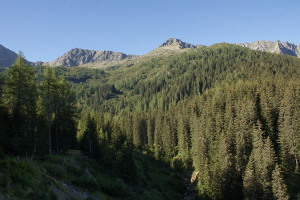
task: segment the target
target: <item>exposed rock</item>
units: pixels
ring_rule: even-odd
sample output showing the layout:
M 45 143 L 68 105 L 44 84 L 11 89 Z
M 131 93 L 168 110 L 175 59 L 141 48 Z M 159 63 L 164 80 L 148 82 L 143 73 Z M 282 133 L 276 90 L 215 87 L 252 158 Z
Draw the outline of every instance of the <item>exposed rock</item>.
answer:
M 75 48 L 66 53 L 62 56 L 49 63 L 50 66 L 61 66 L 65 67 L 76 66 L 89 63 L 113 62 L 114 62 L 123 60 L 127 58 L 132 58 L 136 56 L 132 55 L 127 55 L 123 53 L 119 52 L 105 51 L 85 50 L 83 49 Z
M 168 48 L 174 49 L 172 48 L 177 49 L 193 48 L 197 48 L 196 46 L 188 43 L 182 42 L 181 40 L 174 38 L 169 38 L 168 40 L 158 47 L 161 48 L 165 48 L 170 49 Z
M 193 172 L 190 182 L 193 183 L 197 180 L 199 173 L 199 171 L 198 171 L 194 173 Z
M 87 50 L 83 49 L 75 48 L 66 53 L 62 56 L 58 58 L 51 62 L 44 62 L 40 61 L 36 62 L 28 62 L 33 66 L 39 66 L 43 65 L 68 67 L 81 65 L 84 66 L 99 66 L 103 67 L 110 66 L 112 62 L 126 61 L 126 59 L 130 59 L 139 56 L 131 55 L 127 55 L 120 52 Z M 278 41 L 274 42 L 270 41 L 265 41 L 261 40 L 250 43 L 235 43 L 237 45 L 255 50 L 263 51 L 280 54 L 285 54 L 300 57 L 300 44 L 296 45 L 292 43 Z M 172 54 L 184 51 L 189 51 L 190 49 L 206 47 L 205 45 L 194 45 L 187 43 L 175 38 L 170 38 L 165 42 L 157 48 L 143 56 L 157 56 Z M 14 52 L 0 45 L 0 67 L 10 67 L 15 61 L 18 55 Z
M 0 46 L 0 67 L 10 67 L 16 60 L 18 56 L 15 52 L 12 51 L 1 45 Z
M 191 49 L 198 48 L 199 45 L 196 46 L 188 43 L 182 42 L 181 40 L 174 38 L 169 38 L 169 39 L 157 48 L 153 50 L 146 54 L 144 55 L 147 56 L 158 56 L 172 54 L 181 52 L 185 50 L 187 51 Z
M 249 48 L 255 50 L 263 51 L 280 54 L 284 54 L 294 56 L 300 57 L 300 45 L 296 45 L 292 43 L 287 42 L 275 41 L 277 42 L 267 41 L 260 40 L 262 41 L 257 41 L 250 43 L 239 43 L 235 44 L 237 45 Z

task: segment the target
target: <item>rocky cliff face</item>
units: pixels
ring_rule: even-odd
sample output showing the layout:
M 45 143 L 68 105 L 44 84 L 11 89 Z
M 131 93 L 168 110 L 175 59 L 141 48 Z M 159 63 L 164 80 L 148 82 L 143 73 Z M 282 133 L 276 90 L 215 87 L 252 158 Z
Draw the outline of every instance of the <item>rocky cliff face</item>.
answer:
M 0 67 L 9 67 L 14 63 L 17 58 L 18 55 L 14 52 L 1 45 L 0 46 Z
M 66 53 L 62 56 L 49 63 L 50 66 L 60 66 L 67 67 L 76 66 L 89 63 L 113 62 L 124 60 L 124 59 L 129 58 L 136 57 L 133 55 L 127 55 L 123 53 L 118 52 L 106 51 L 85 50 L 84 49 L 75 48 Z
M 282 42 L 278 41 L 274 42 L 270 41 L 265 41 L 261 40 L 263 41 L 257 41 L 250 43 L 239 43 L 235 44 L 237 45 L 249 48 L 255 50 L 263 51 L 280 54 L 284 54 L 294 56 L 300 57 L 300 45 L 296 45 L 292 43 L 286 42 Z

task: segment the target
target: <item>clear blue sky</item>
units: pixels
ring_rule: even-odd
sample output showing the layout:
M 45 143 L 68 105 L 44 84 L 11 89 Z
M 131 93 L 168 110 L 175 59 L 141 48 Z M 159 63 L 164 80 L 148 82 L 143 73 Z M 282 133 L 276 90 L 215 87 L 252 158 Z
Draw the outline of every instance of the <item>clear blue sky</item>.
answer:
M 144 54 L 155 48 L 170 37 L 178 38 L 185 42 L 208 45 L 221 42 L 235 43 L 240 42 L 250 42 L 258 40 L 274 40 L 289 41 L 300 45 L 300 17 L 299 12 L 300 0 L 0 0 L 0 44 L 16 52 L 22 50 L 29 61 L 50 61 L 66 52 L 72 48 L 80 48 L 98 50 L 109 50 L 123 52 L 129 54 Z

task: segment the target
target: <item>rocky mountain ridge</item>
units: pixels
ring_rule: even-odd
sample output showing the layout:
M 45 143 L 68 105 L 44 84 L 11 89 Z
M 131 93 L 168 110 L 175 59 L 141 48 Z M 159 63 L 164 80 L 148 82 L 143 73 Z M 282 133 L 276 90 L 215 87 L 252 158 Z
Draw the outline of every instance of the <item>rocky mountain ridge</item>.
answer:
M 40 62 L 30 63 L 33 65 L 42 65 L 57 66 L 70 67 L 82 65 L 84 66 L 87 65 L 100 64 L 106 65 L 110 63 L 117 62 L 138 57 L 140 56 L 135 55 L 128 55 L 124 53 L 120 52 L 107 51 L 103 50 L 102 51 L 81 49 L 79 48 L 74 48 L 67 52 L 63 55 L 50 62 Z M 293 56 L 300 57 L 300 46 L 293 43 L 287 42 L 275 41 L 277 42 L 267 41 L 262 40 L 249 43 L 234 43 L 236 45 L 248 48 L 254 50 L 264 51 L 279 54 L 284 54 Z M 184 51 L 191 49 L 205 47 L 205 45 L 195 45 L 181 41 L 180 39 L 173 38 L 169 38 L 168 40 L 159 46 L 155 49 L 144 55 L 145 56 L 156 56 L 179 52 Z M 17 54 L 1 45 L 0 46 L 0 67 L 10 67 L 17 58 Z
M 250 43 L 236 43 L 236 45 L 252 49 L 252 50 L 256 50 L 269 52 L 279 54 L 284 54 L 293 56 L 300 57 L 300 43 L 299 45 L 293 44 L 295 43 L 276 41 L 277 42 L 268 41 L 260 40 L 262 41 L 257 41 Z
M 144 55 L 145 56 L 159 56 L 164 55 L 181 52 L 182 51 L 187 51 L 187 50 L 196 48 L 200 47 L 204 47 L 204 45 L 195 45 L 181 41 L 180 39 L 173 38 L 169 38 L 168 40 L 159 46 L 155 49 Z
M 89 63 L 111 62 L 115 62 L 120 61 L 125 59 L 129 59 L 135 57 L 135 55 L 127 55 L 123 53 L 119 52 L 107 51 L 102 51 L 88 50 L 76 48 L 72 49 L 66 53 L 62 56 L 49 63 L 50 66 L 58 66 L 69 67 L 76 66 Z

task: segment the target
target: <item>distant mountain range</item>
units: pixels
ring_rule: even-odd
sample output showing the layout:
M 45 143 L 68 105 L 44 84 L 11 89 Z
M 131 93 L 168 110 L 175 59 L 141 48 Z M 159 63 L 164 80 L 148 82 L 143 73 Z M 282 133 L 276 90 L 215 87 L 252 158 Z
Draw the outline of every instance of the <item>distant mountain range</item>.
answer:
M 276 42 L 266 41 L 262 41 L 256 41 L 252 43 L 237 43 L 236 45 L 249 48 L 255 50 L 264 51 L 279 54 L 284 54 L 293 56 L 300 57 L 300 44 L 298 45 L 293 44 L 293 43 L 277 41 Z
M 140 57 L 136 55 L 128 55 L 120 52 L 88 50 L 76 48 L 72 49 L 63 55 L 59 57 L 53 61 L 49 62 L 40 62 L 30 63 L 33 65 L 42 65 L 57 66 L 70 67 L 88 64 L 92 64 L 111 63 L 133 58 Z M 264 51 L 279 54 L 284 54 L 293 56 L 300 57 L 300 45 L 295 45 L 294 43 L 277 41 L 276 42 L 268 41 L 256 41 L 252 43 L 235 43 L 237 45 L 255 50 Z M 162 55 L 175 52 L 179 52 L 183 50 L 205 47 L 204 45 L 195 45 L 187 43 L 175 38 L 170 38 L 165 42 L 158 47 L 144 56 Z M 14 52 L 0 45 L 0 67 L 7 67 L 11 66 L 16 59 L 18 55 Z

